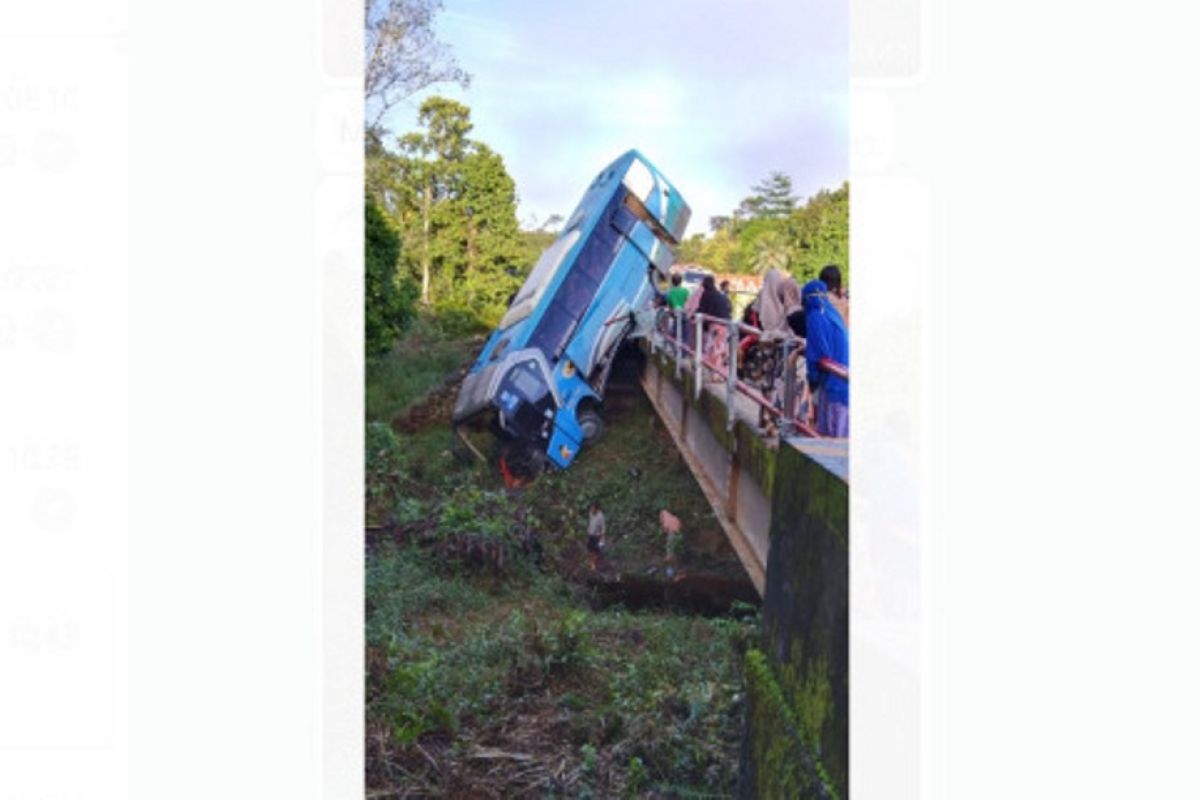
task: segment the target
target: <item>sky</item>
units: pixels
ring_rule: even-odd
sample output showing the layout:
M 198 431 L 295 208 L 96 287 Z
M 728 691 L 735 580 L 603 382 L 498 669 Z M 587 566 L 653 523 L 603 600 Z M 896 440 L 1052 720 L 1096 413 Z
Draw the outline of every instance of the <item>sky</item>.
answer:
M 429 94 L 449 96 L 471 107 L 474 136 L 499 152 L 517 185 L 520 221 L 529 228 L 553 214 L 568 215 L 596 173 L 619 154 L 638 147 L 676 186 L 693 209 L 687 235 L 707 232 L 709 217 L 728 214 L 774 169 L 788 174 L 801 201 L 822 188 L 835 188 L 848 177 L 848 12 L 846 0 L 709 0 L 570 2 L 543 0 L 447 0 L 435 23 L 438 35 L 473 78 L 469 89 L 441 84 L 394 108 L 386 122 L 397 134 L 416 128 L 416 107 Z

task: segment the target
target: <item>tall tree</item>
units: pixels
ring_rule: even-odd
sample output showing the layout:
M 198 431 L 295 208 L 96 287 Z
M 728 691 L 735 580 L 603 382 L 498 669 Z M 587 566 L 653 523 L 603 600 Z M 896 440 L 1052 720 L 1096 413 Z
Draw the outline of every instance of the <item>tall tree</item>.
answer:
M 467 87 L 470 81 L 470 75 L 460 68 L 447 47 L 438 41 L 433 30 L 433 20 L 442 7 L 442 0 L 364 0 L 365 50 L 364 89 L 368 131 L 382 131 L 384 116 L 398 103 L 418 92 L 437 83 L 452 82 Z
M 754 195 L 745 202 L 751 202 L 758 214 L 776 218 L 785 217 L 795 211 L 797 204 L 797 200 L 793 193 L 791 177 L 782 172 L 773 170 L 767 178 L 752 187 Z
M 469 145 L 466 137 L 472 129 L 469 109 L 463 104 L 442 97 L 431 97 L 424 102 L 419 110 L 418 122 L 426 130 L 405 134 L 399 138 L 398 174 L 416 208 L 420 225 L 409 240 L 420 244 L 421 302 L 427 306 L 432 302 L 433 260 L 436 254 L 434 237 L 435 213 L 440 217 L 438 223 L 442 226 L 452 223 L 454 212 L 442 205 L 442 201 L 454 197 L 462 178 L 459 168 Z
M 481 327 L 498 321 L 508 297 L 519 284 L 524 247 L 517 222 L 515 185 L 500 156 L 481 142 L 468 138 L 472 128 L 469 109 L 460 103 L 434 96 L 423 103 L 418 116 L 422 129 L 398 138 L 398 153 L 391 158 L 390 184 L 398 201 L 395 212 L 407 248 L 404 262 L 420 282 L 422 303 L 436 312 L 451 327 Z
M 461 163 L 461 188 L 453 203 L 463 212 L 459 218 L 466 222 L 460 235 L 462 261 L 453 265 L 455 281 L 448 294 L 464 305 L 475 310 L 481 323 L 491 326 L 498 322 L 505 310 L 509 296 L 520 286 L 521 277 L 518 273 L 523 249 L 516 214 L 516 187 L 500 156 L 482 143 L 476 142 Z

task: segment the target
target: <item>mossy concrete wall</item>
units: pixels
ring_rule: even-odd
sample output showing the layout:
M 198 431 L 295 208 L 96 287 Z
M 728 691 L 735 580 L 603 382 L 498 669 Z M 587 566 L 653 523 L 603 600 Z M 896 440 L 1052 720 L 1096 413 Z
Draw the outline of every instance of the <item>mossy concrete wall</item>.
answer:
M 727 431 L 727 414 L 722 395 L 707 386 L 696 399 L 694 375 L 686 369 L 676 378 L 671 358 L 657 352 L 651 365 L 686 399 L 682 411 L 669 407 L 678 424 L 685 418 L 703 422 L 706 429 L 736 460 L 744 480 L 752 481 L 771 508 L 763 597 L 763 628 L 759 646 L 746 653 L 747 713 L 743 735 L 739 796 L 746 798 L 844 798 L 848 796 L 848 731 L 849 709 L 848 672 L 848 486 L 845 479 L 786 441 L 778 449 L 763 440 L 756 429 L 739 418 Z
M 783 446 L 776 455 L 770 546 L 763 610 L 761 649 L 752 649 L 747 656 L 748 705 L 739 788 L 740 796 L 748 798 L 848 797 L 848 750 L 849 690 L 848 683 L 848 484 L 794 447 Z

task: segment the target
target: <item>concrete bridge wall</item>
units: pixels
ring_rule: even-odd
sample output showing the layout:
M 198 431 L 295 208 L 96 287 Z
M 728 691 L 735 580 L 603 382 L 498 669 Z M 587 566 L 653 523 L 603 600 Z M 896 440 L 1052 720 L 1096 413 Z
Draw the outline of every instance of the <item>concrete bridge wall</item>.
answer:
M 729 427 L 723 384 L 707 385 L 696 398 L 694 375 L 686 370 L 676 378 L 674 363 L 661 352 L 648 355 L 642 378 L 643 387 L 677 444 L 764 601 L 762 639 L 746 656 L 748 702 L 738 793 L 747 798 L 847 797 L 848 789 L 849 710 L 848 663 L 848 522 L 849 492 L 844 465 L 844 443 L 789 440 L 776 447 L 764 441 L 744 414 Z

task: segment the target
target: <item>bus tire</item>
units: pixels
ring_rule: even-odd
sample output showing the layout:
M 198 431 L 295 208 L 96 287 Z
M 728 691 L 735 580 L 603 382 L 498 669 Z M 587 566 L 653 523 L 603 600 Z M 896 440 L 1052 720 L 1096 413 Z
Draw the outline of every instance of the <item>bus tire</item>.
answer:
M 583 433 L 584 442 L 591 444 L 600 439 L 603 434 L 605 427 L 603 419 L 595 409 L 590 408 L 579 411 L 577 419 L 579 426 Z

